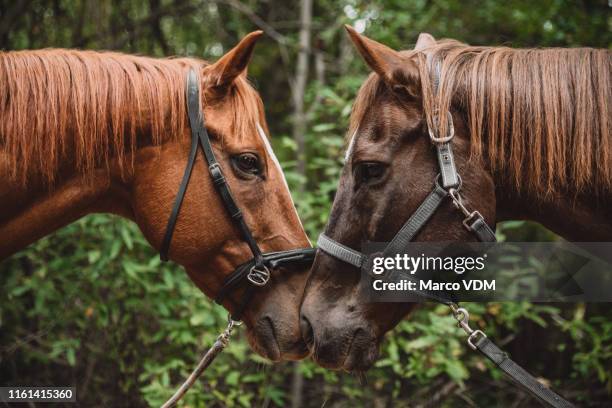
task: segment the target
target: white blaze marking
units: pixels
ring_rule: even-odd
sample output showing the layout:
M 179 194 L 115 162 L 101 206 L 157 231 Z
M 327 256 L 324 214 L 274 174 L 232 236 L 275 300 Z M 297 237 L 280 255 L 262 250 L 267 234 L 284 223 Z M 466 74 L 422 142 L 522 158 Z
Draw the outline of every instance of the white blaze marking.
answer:
M 348 161 L 353 150 L 358 128 L 357 128 L 351 137 L 348 148 L 347 148 L 344 159 L 345 163 L 348 162 Z
M 281 166 L 272 148 L 267 136 L 262 128 L 258 122 L 256 125 L 259 136 L 263 140 L 267 153 L 271 158 L 281 176 L 285 186 L 287 193 L 289 197 L 297 219 L 300 224 L 300 227 L 304 230 L 301 220 L 298 214 L 290 192 L 288 184 Z

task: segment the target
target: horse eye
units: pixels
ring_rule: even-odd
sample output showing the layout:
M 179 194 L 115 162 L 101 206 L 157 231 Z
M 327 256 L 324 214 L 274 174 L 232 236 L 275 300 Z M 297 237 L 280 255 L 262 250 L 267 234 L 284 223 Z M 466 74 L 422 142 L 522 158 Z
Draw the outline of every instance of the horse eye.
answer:
M 357 167 L 357 179 L 361 182 L 371 182 L 379 180 L 384 175 L 386 168 L 384 164 L 376 162 L 366 162 L 364 163 L 360 163 Z
M 252 153 L 243 153 L 234 157 L 233 161 L 236 167 L 241 171 L 247 174 L 257 175 L 261 173 L 261 168 L 260 161 L 258 156 Z

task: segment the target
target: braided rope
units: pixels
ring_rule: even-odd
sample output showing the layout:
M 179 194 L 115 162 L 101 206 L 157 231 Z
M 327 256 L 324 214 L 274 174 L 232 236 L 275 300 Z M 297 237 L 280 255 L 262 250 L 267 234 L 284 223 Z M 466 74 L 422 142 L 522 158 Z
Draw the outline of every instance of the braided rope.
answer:
M 160 408 L 169 408 L 174 407 L 193 385 L 198 378 L 204 371 L 214 360 L 229 343 L 230 338 L 233 328 L 242 324 L 229 318 L 228 324 L 226 328 L 218 337 L 215 342 L 202 358 L 196 367 L 179 389 L 175 392 L 173 396 L 164 403 Z

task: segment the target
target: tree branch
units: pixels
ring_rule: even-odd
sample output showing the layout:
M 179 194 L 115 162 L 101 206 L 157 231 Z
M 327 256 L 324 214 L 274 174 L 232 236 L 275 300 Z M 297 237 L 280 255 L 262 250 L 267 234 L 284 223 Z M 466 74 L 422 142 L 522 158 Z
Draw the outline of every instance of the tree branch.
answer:
M 278 44 L 281 58 L 285 67 L 290 67 L 290 58 L 288 50 L 288 46 L 289 42 L 285 36 L 280 33 L 253 11 L 248 5 L 244 4 L 237 0 L 214 0 L 215 2 L 227 4 L 229 6 L 245 15 L 249 20 L 270 37 Z M 293 97 L 295 94 L 295 81 L 290 72 L 286 69 L 286 73 L 290 89 Z
M 308 109 L 306 114 L 307 118 L 311 118 L 322 101 L 322 90 L 325 84 L 325 69 L 326 69 L 324 57 L 324 53 L 321 46 L 322 41 L 318 40 L 317 44 L 314 48 L 314 58 L 315 72 L 317 84 L 317 90 L 313 101 Z

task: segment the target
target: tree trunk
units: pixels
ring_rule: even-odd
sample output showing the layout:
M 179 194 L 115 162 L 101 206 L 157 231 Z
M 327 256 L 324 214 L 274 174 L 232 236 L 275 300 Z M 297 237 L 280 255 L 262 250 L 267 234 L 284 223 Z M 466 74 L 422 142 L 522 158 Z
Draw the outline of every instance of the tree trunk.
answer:
M 299 48 L 296 71 L 293 98 L 294 112 L 293 133 L 293 137 L 297 144 L 297 172 L 305 177 L 306 171 L 306 155 L 305 136 L 307 125 L 307 118 L 304 107 L 304 98 L 309 69 L 309 58 L 311 51 L 312 4 L 312 0 L 301 0 L 300 17 Z M 300 188 L 303 189 L 303 184 Z

